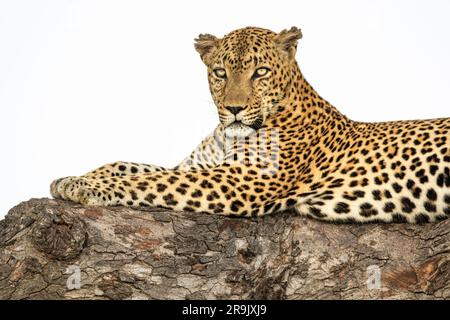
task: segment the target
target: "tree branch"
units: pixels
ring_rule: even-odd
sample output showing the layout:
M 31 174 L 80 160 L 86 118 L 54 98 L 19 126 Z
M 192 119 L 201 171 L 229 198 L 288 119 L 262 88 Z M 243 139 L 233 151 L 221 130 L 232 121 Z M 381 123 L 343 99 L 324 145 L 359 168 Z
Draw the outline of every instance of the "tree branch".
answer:
M 316 299 L 421 299 L 450 298 L 450 219 L 437 224 L 419 225 L 397 224 L 341 225 L 329 224 L 297 216 L 290 212 L 254 219 L 240 219 L 158 209 L 140 211 L 122 207 L 108 207 L 88 208 L 69 202 L 46 199 L 32 199 L 13 208 L 0 224 L 0 299 L 134 299 Z

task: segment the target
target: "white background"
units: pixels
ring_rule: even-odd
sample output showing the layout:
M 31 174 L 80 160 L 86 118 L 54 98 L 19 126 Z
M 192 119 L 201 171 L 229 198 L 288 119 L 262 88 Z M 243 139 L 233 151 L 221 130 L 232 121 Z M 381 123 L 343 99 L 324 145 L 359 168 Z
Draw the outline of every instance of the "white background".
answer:
M 208 91 L 205 69 L 193 46 L 193 39 L 200 33 L 212 33 L 220 37 L 234 29 L 247 26 L 259 26 L 278 31 L 295 25 L 302 28 L 304 37 L 300 42 L 297 57 L 304 74 L 317 91 L 350 118 L 363 121 L 374 121 L 442 117 L 450 117 L 450 1 L 376 0 L 334 1 L 229 0 L 215 1 L 66 1 L 41 1 L 0 0 L 0 218 L 12 206 L 31 197 L 48 196 L 48 185 L 56 177 L 82 174 L 103 164 L 119 160 L 152 163 L 171 167 L 185 157 L 214 127 L 218 120 Z

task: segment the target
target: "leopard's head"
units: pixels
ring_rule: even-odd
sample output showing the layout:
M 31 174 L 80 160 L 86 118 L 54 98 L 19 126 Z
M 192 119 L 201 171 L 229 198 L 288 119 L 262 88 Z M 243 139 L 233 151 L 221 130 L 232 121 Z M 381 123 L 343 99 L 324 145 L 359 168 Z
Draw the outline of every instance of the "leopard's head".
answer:
M 278 103 L 285 97 L 293 76 L 292 72 L 296 65 L 295 57 L 297 42 L 302 36 L 301 31 L 296 27 L 276 33 L 265 29 L 248 27 L 233 31 L 221 39 L 209 34 L 202 34 L 195 41 L 195 47 L 207 67 L 210 90 L 214 101 L 218 109 L 219 118 L 225 129 L 226 135 L 230 137 L 246 137 L 263 126 L 269 116 L 276 112 Z

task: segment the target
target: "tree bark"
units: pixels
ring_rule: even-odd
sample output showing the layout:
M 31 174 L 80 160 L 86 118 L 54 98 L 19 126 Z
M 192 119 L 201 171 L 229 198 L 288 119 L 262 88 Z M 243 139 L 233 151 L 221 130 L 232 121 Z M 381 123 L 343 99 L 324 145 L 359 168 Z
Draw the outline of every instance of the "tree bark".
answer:
M 450 297 L 450 219 L 435 224 L 419 225 L 397 224 L 339 225 L 312 220 L 287 212 L 261 218 L 242 219 L 157 209 L 143 211 L 120 207 L 86 207 L 70 202 L 47 199 L 32 199 L 13 208 L 0 224 L 0 299 L 445 299 Z

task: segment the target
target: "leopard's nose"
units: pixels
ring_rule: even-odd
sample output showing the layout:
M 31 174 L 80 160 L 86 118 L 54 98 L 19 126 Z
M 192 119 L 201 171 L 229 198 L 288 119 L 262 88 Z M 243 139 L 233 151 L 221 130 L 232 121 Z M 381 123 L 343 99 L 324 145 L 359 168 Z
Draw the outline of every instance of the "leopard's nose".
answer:
M 237 115 L 238 113 L 244 109 L 243 107 L 239 106 L 226 106 L 226 110 L 227 108 L 233 115 Z

